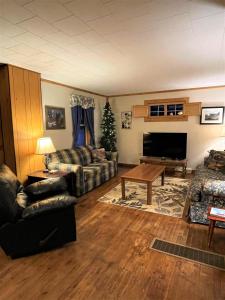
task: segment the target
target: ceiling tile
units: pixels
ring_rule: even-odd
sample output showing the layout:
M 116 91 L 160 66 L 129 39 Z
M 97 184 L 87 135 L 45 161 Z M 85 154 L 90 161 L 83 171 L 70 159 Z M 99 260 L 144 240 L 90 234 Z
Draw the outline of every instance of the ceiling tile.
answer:
M 88 21 L 96 19 L 100 17 L 102 17 L 109 14 L 101 0 L 84 0 L 86 1 L 80 0 L 73 0 L 73 1 L 65 5 L 74 15 L 78 17 L 84 21 Z M 88 10 L 87 8 L 88 6 Z
M 28 31 L 41 37 L 57 32 L 57 29 L 53 27 L 53 26 L 41 19 L 37 17 L 34 17 L 34 18 L 27 20 L 19 24 L 21 27 Z
M 25 8 L 29 10 L 33 13 L 37 15 L 41 18 L 48 22 L 54 22 L 61 19 L 65 18 L 71 15 L 71 13 L 67 11 L 64 7 L 55 0 L 48 1 L 44 1 L 36 0 L 24 6 Z
M 25 30 L 20 27 L 9 22 L 0 17 L 0 34 L 7 35 L 5 36 L 13 37 L 17 35 L 21 34 L 25 32 Z
M 39 54 L 40 51 L 27 45 L 23 44 L 19 44 L 17 45 L 12 47 L 9 49 L 15 51 L 15 52 L 23 55 L 30 56 Z
M 33 17 L 33 13 L 25 9 L 21 6 L 17 4 L 11 0 L 3 0 L 1 1 L 0 10 L 0 16 L 9 21 L 15 24 L 30 18 Z
M 20 5 L 24 5 L 29 3 L 33 0 L 15 0 L 16 3 Z
M 42 45 L 47 43 L 48 42 L 38 36 L 33 34 L 29 32 L 26 32 L 22 34 L 15 37 L 14 36 L 14 40 L 18 43 L 23 43 L 29 45 L 31 45 L 33 47 L 40 47 Z
M 58 29 L 69 35 L 77 35 L 81 34 L 90 30 L 90 28 L 83 22 L 76 17 L 72 16 L 71 17 L 64 19 L 53 24 L 58 28 Z
M 63 48 L 70 52 L 72 54 L 76 55 L 82 53 L 86 53 L 90 51 L 91 50 L 87 47 L 78 42 L 75 42 L 75 43 L 68 45 L 64 45 Z
M 66 34 L 62 32 L 57 32 L 55 33 L 54 33 L 50 35 L 46 35 L 44 38 L 46 40 L 60 46 L 66 45 L 74 43 L 75 39 L 75 38 Z
M 106 40 L 103 36 L 92 30 L 90 31 L 89 31 L 80 35 L 76 36 L 76 40 L 80 42 L 83 45 L 89 47 L 106 42 Z
M 0 35 L 0 47 L 9 48 L 14 46 L 18 44 L 18 40 L 17 42 L 15 39 L 7 37 L 7 36 Z
M 197 0 L 194 0 L 190 1 L 190 14 L 192 19 L 196 19 L 209 16 L 215 14 L 225 12 L 225 4 L 224 0 L 208 1 Z
M 120 31 L 126 29 L 125 22 L 116 22 L 116 20 L 112 17 L 114 16 L 107 16 L 88 22 L 88 24 L 89 26 L 100 34 L 106 35 L 104 34 L 109 34 Z
M 198 35 L 199 37 L 204 36 L 214 35 L 217 33 L 221 33 L 223 36 L 225 25 L 225 13 L 218 13 L 220 14 L 216 14 L 201 18 L 200 19 L 192 20 L 192 26 L 194 34 Z
M 3 6 L 0 5 L 0 60 L 38 71 L 50 79 L 81 87 L 105 94 L 141 91 L 152 89 L 182 88 L 188 86 L 219 84 L 225 81 L 225 42 L 224 38 L 225 20 L 224 1 L 216 0 L 91 0 L 7 0 L 5 12 L 5 18 L 1 17 L 3 12 Z M 6 0 L 0 0 L 0 3 L 6 3 Z

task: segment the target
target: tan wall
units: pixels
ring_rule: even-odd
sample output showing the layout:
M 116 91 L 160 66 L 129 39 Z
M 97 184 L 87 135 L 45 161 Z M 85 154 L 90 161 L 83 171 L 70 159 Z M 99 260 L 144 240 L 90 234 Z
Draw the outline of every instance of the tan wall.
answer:
M 71 148 L 72 144 L 72 123 L 70 103 L 70 97 L 71 93 L 76 93 L 79 95 L 89 96 L 93 96 L 93 95 L 66 87 L 46 82 L 42 82 L 41 86 L 42 88 L 43 117 L 44 119 L 44 135 L 51 137 L 56 148 L 56 149 L 60 149 Z M 66 122 L 66 130 L 46 130 L 45 123 L 45 105 L 56 106 L 65 108 Z M 102 110 L 103 106 L 105 102 L 105 98 L 100 96 L 94 96 L 96 106 L 95 111 L 95 129 L 96 141 L 98 142 L 100 134 L 100 125 Z
M 117 126 L 117 131 L 119 158 L 119 162 L 130 164 L 138 163 L 139 158 L 142 154 L 142 141 L 144 132 L 187 132 L 188 136 L 187 149 L 188 167 L 193 168 L 194 169 L 203 159 L 209 149 L 225 149 L 225 138 L 220 137 L 222 125 L 200 125 L 199 117 L 189 117 L 189 120 L 185 122 L 144 122 L 143 118 L 137 119 L 132 118 L 132 129 L 121 129 L 121 122 L 120 115 L 122 111 L 132 111 L 132 105 L 139 104 L 144 104 L 144 100 L 169 98 L 178 97 L 190 97 L 190 102 L 201 101 L 203 106 L 225 106 L 225 88 L 218 88 L 216 89 L 197 90 L 178 92 L 170 92 L 166 93 L 145 95 L 110 98 L 110 102 L 113 110 L 116 116 Z

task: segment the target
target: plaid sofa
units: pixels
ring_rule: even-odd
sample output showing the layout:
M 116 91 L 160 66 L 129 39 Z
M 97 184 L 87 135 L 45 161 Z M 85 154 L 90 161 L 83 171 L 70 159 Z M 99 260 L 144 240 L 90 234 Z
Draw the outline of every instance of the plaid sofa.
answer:
M 75 195 L 78 197 L 100 185 L 108 180 L 117 174 L 118 163 L 117 162 L 117 152 L 106 152 L 107 161 L 101 162 L 93 162 L 91 150 L 88 146 L 84 146 L 73 149 L 66 149 L 57 151 L 49 155 L 48 164 L 48 169 L 51 170 L 55 169 L 74 173 L 75 185 Z

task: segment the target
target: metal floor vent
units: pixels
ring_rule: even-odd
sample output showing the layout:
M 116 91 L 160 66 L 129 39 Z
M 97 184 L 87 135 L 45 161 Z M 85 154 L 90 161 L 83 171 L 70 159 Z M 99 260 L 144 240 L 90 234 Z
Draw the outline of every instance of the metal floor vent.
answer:
M 225 256 L 210 252 L 201 250 L 195 248 L 189 247 L 175 243 L 169 242 L 155 238 L 152 242 L 150 246 L 150 250 L 151 249 L 167 254 L 177 257 L 178 257 L 191 261 L 196 262 L 225 271 Z

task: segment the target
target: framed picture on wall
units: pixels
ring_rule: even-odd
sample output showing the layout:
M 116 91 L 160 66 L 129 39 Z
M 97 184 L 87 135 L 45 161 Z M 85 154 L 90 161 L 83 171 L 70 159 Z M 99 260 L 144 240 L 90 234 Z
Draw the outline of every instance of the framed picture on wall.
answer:
M 202 107 L 201 115 L 200 120 L 200 124 L 206 124 L 204 125 L 215 124 L 223 124 L 224 116 L 224 107 Z
M 65 119 L 65 108 L 50 106 L 45 106 L 45 116 L 46 130 L 51 130 L 64 129 L 66 128 Z
M 131 111 L 127 111 L 125 112 L 121 112 L 121 128 L 124 129 L 131 129 L 132 119 L 132 113 Z

